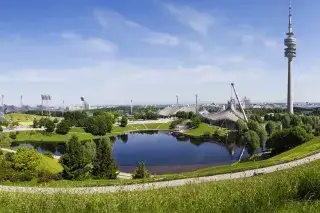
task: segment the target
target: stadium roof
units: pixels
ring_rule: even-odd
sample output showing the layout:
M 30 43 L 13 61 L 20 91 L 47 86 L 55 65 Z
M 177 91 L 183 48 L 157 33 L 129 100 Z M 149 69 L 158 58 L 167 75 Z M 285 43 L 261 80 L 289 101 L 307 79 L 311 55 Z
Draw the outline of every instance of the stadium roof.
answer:
M 231 121 L 235 122 L 240 119 L 244 119 L 244 117 L 241 113 L 236 110 L 232 104 L 230 104 L 226 110 L 220 112 L 207 114 L 206 116 L 205 114 L 202 116 L 212 121 L 230 120 Z

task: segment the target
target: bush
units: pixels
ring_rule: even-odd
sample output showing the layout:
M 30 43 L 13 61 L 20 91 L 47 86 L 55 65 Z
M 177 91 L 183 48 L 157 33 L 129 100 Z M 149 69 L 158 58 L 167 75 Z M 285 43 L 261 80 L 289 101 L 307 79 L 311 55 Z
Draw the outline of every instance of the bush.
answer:
M 128 120 L 126 116 L 122 116 L 120 123 L 120 126 L 123 127 L 127 126 L 128 122 Z
M 13 159 L 14 167 L 16 170 L 25 171 L 34 171 L 38 168 L 41 158 L 40 154 L 32 147 L 27 147 L 21 146 L 23 147 L 19 147 Z
M 30 171 L 26 170 L 28 171 L 21 172 L 18 178 L 18 180 L 22 182 L 27 181 L 31 181 L 34 177 L 34 172 Z
M 132 173 L 132 178 L 135 179 L 146 178 L 150 177 L 150 175 L 148 171 L 145 166 L 145 162 L 139 162 L 133 174 Z
M 65 120 L 62 120 L 61 122 L 57 124 L 56 133 L 58 134 L 65 135 L 70 131 L 71 127 L 69 121 Z
M 312 139 L 312 135 L 307 133 L 303 128 L 299 127 L 295 127 L 293 128 L 286 129 L 274 133 L 271 138 L 268 139 L 267 143 L 267 147 L 272 149 L 272 153 L 274 154 L 278 154 L 288 150 L 292 148 L 302 144 Z
M 17 134 L 14 132 L 10 132 L 9 135 L 10 138 L 14 140 L 17 138 Z
M 4 159 L 9 162 L 13 162 L 14 161 L 14 157 L 15 153 L 11 152 L 7 152 L 6 154 L 5 152 Z
M 0 133 L 0 147 L 9 147 L 11 146 L 11 142 L 12 142 L 10 137 L 8 136 L 4 133 Z
M 44 154 L 43 155 L 53 159 L 54 157 L 53 153 L 50 151 L 46 151 L 42 153 Z

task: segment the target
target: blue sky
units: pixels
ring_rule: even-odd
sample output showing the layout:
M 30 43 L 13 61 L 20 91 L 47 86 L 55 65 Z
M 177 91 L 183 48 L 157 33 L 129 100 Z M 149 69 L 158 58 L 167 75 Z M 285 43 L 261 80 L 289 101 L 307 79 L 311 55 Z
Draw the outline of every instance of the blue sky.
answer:
M 131 98 L 136 104 L 161 103 L 175 103 L 175 94 L 179 94 L 182 103 L 194 102 L 194 94 L 199 94 L 200 102 L 226 102 L 230 95 L 230 82 L 234 81 L 240 96 L 247 96 L 253 101 L 286 101 L 286 62 L 283 41 L 287 30 L 288 14 L 288 0 L 204 0 L 200 1 L 182 0 L 57 0 L 53 1 L 45 0 L 1 0 L 0 5 L 0 93 L 5 95 L 5 103 L 18 105 L 20 95 L 24 94 L 24 103 L 33 105 L 40 103 L 40 94 L 52 94 L 52 104 L 59 105 L 64 100 L 66 104 L 78 104 L 82 95 L 92 104 L 129 104 Z M 297 57 L 294 61 L 293 70 L 293 89 L 295 101 L 320 101 L 316 91 L 320 90 L 318 65 L 320 53 L 317 49 L 320 30 L 318 26 L 320 2 L 315 0 L 300 1 L 292 0 L 293 12 L 293 27 L 297 40 Z

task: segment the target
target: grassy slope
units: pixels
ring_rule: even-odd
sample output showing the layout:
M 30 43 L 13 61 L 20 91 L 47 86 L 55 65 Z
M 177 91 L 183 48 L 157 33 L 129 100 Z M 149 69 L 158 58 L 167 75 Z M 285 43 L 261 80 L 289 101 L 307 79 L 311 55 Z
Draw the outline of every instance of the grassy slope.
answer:
M 50 195 L 0 192 L 0 212 L 13 212 L 17 213 L 24 212 L 42 213 L 49 212 L 68 212 L 72 213 L 91 212 L 129 212 L 133 213 L 138 212 L 186 212 L 190 213 L 195 212 L 280 212 L 320 212 L 320 201 L 311 202 L 301 199 L 303 197 L 298 192 L 298 186 L 308 181 L 307 190 L 320 189 L 319 177 L 320 161 L 310 163 L 308 166 L 303 166 L 271 174 L 243 179 L 189 185 L 178 187 L 158 189 L 144 191 L 122 192 L 107 194 L 81 195 Z
M 32 135 L 29 134 L 31 133 L 27 131 L 25 132 L 20 132 L 17 136 L 17 138 L 13 141 L 18 142 L 23 142 L 27 141 L 34 142 L 38 141 L 41 142 L 65 142 L 74 134 L 78 136 L 80 140 L 87 140 L 95 138 L 92 134 L 88 133 L 83 133 L 71 132 L 66 135 L 61 135 L 54 133 L 51 134 L 51 136 L 49 136 L 39 133 L 38 132 Z
M 201 123 L 198 128 L 185 131 L 184 133 L 188 135 L 195 136 L 200 136 L 205 133 L 209 133 L 213 134 L 217 132 L 219 129 L 220 131 L 220 133 L 225 133 L 226 131 L 225 129 L 216 127 L 217 126 L 211 126 L 205 123 Z
M 14 121 L 19 122 L 20 125 L 28 126 L 33 124 L 33 120 L 35 119 L 40 120 L 42 116 L 37 115 L 33 115 L 20 113 L 11 113 L 9 114 L 5 114 L 5 118 Z M 51 117 L 49 118 L 53 119 L 56 117 Z M 57 118 L 60 119 L 62 118 Z
M 52 173 L 58 173 L 62 171 L 63 169 L 61 165 L 62 164 L 59 164 L 57 159 L 53 159 L 43 155 L 41 155 L 42 159 L 41 160 L 40 166 L 39 164 L 40 169 L 43 169 Z

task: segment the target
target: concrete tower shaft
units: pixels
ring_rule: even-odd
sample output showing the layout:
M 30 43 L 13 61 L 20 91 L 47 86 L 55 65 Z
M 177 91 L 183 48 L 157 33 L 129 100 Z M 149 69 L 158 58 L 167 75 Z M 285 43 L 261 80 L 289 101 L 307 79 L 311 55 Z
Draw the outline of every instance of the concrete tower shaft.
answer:
M 287 108 L 289 113 L 293 113 L 293 109 L 292 90 L 292 78 L 291 74 L 292 60 L 295 56 L 296 58 L 296 47 L 295 49 L 296 43 L 296 39 L 294 38 L 294 34 L 292 28 L 292 13 L 291 0 L 289 0 L 289 17 L 288 32 L 286 33 L 287 37 L 284 40 L 284 45 L 286 46 L 285 51 L 285 56 L 288 60 L 288 69 L 287 96 Z

